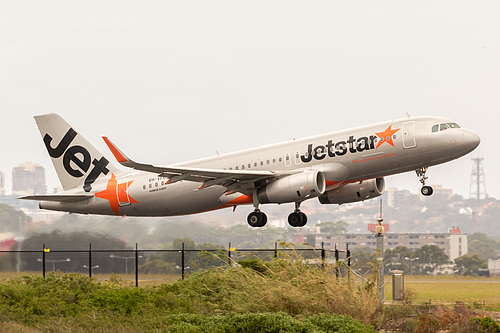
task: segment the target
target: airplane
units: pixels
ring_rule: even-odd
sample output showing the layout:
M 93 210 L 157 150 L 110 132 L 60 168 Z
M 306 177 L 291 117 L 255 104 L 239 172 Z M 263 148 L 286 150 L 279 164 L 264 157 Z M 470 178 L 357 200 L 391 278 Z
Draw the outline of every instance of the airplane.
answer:
M 34 117 L 63 189 L 58 194 L 34 195 L 26 196 L 19 199 L 38 200 L 40 209 L 44 209 L 74 213 L 126 216 L 172 216 L 192 214 L 252 204 L 255 209 L 248 215 L 247 222 L 251 227 L 264 227 L 267 222 L 267 215 L 258 208 L 264 204 L 278 204 L 293 203 L 296 207 L 288 217 L 289 226 L 302 228 L 307 222 L 307 216 L 300 209 L 301 202 L 317 197 L 321 204 L 341 204 L 362 201 L 384 194 L 386 176 L 415 170 L 422 185 L 421 194 L 429 197 L 433 192 L 432 187 L 426 185 L 426 172 L 429 167 L 456 159 L 473 151 L 480 143 L 480 137 L 472 131 L 461 127 L 449 119 L 433 116 L 404 118 L 291 141 L 225 154 L 172 165 L 160 166 L 136 162 L 130 158 L 107 137 L 102 137 L 121 167 L 113 164 L 60 116 L 53 113 Z

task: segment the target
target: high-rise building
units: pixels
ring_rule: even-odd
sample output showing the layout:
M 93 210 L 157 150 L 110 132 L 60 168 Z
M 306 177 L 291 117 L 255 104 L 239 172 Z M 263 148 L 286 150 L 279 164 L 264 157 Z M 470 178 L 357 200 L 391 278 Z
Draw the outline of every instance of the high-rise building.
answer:
M 28 162 L 19 165 L 13 168 L 12 175 L 12 193 L 15 195 L 23 195 L 46 194 L 47 190 L 45 176 L 45 169 L 41 166 L 37 164 Z

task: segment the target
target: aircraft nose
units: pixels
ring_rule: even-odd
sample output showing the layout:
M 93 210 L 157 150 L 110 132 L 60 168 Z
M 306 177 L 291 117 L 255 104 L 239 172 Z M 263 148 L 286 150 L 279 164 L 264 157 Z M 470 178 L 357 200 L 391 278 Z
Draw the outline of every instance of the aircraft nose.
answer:
M 480 137 L 474 132 L 466 129 L 463 135 L 464 144 L 465 144 L 470 147 L 470 149 L 471 151 L 475 149 L 480 143 Z

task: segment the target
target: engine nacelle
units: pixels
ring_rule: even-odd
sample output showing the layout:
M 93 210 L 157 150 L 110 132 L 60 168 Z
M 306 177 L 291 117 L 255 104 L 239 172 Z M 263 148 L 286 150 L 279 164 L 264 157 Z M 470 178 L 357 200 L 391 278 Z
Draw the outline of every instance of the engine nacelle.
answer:
M 362 201 L 382 195 L 385 190 L 385 182 L 384 178 L 378 178 L 372 179 L 345 185 L 337 189 L 331 190 L 318 197 L 321 204 L 341 204 Z
M 288 176 L 278 179 L 271 183 L 263 187 L 258 189 L 257 193 L 259 202 L 262 203 L 285 203 L 302 201 L 311 198 L 318 197 L 324 193 L 326 185 L 323 173 L 319 171 L 305 171 L 300 173 Z

